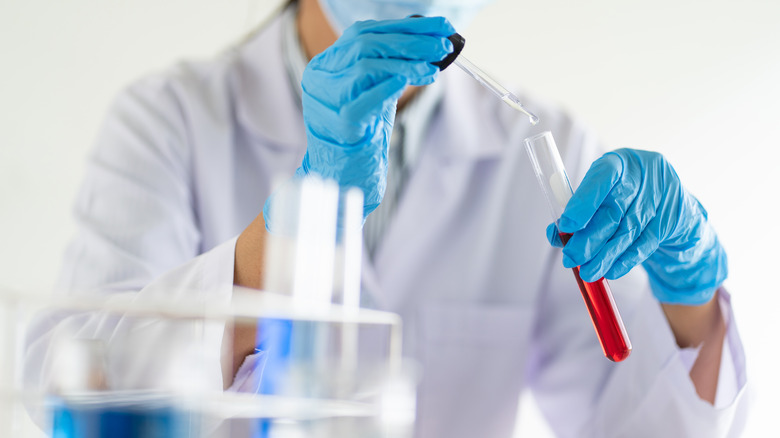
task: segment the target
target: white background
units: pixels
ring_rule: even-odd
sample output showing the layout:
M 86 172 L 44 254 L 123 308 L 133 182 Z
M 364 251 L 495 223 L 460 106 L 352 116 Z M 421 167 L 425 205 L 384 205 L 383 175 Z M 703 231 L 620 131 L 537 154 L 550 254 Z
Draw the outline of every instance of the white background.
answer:
M 686 185 L 706 206 L 730 257 L 729 287 L 748 356 L 748 374 L 756 395 L 746 437 L 777 429 L 773 408 L 780 385 L 777 371 L 780 291 L 772 270 L 778 269 L 780 240 L 772 228 L 780 213 L 777 174 L 780 169 L 780 1 L 666 0 L 655 1 L 595 0 L 584 2 L 557 0 L 531 1 L 497 0 L 466 32 L 468 57 L 506 82 L 518 84 L 571 110 L 597 130 L 610 147 L 634 147 L 661 151 L 671 160 Z M 163 69 L 180 59 L 208 57 L 238 41 L 280 2 L 276 0 L 236 0 L 229 2 L 194 0 L 70 0 L 66 2 L 34 0 L 0 0 L 0 286 L 21 289 L 47 289 L 54 283 L 63 247 L 74 229 L 69 210 L 84 169 L 84 161 L 109 100 L 122 86 L 151 71 Z M 526 397 L 519 432 L 543 437 L 543 424 Z

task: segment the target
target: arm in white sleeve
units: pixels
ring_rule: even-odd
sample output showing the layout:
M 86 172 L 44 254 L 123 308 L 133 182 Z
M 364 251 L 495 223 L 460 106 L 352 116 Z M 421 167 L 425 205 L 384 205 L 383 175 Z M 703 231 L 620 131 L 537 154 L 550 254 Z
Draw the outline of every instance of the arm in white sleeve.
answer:
M 132 86 L 116 99 L 98 135 L 96 146 L 88 162 L 86 178 L 78 195 L 75 210 L 78 231 L 66 252 L 57 293 L 74 294 L 85 292 L 106 294 L 107 299 L 115 295 L 133 294 L 136 299 L 155 298 L 169 300 L 178 299 L 201 302 L 229 300 L 232 292 L 235 238 L 214 248 L 202 248 L 193 190 L 191 154 L 188 143 L 187 121 L 170 80 L 155 76 Z M 59 332 L 67 336 L 103 340 L 106 345 L 109 384 L 113 389 L 148 388 L 161 384 L 175 358 L 192 345 L 203 346 L 198 350 L 214 352 L 204 365 L 210 378 L 202 384 L 209 388 L 222 389 L 219 355 L 224 323 L 165 324 L 161 319 L 155 322 L 114 314 L 78 314 L 42 316 L 29 333 L 25 361 L 25 380 L 28 385 L 45 388 L 50 384 L 53 356 L 51 340 Z

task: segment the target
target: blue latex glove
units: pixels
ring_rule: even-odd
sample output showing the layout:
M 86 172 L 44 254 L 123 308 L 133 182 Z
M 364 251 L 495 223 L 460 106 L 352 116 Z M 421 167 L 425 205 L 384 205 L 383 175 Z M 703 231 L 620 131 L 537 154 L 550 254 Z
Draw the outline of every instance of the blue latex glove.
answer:
M 379 206 L 386 188 L 387 150 L 395 116 L 397 100 L 408 85 L 428 85 L 436 79 L 439 69 L 430 63 L 442 60 L 454 49 L 447 37 L 456 32 L 445 18 L 427 17 L 382 21 L 366 21 L 355 23 L 330 47 L 312 59 L 303 73 L 302 86 L 303 92 L 302 101 L 304 121 L 307 133 L 307 151 L 294 177 L 299 178 L 312 174 L 335 180 L 341 188 L 358 187 L 364 192 L 364 218 Z M 272 197 L 265 203 L 264 214 L 267 228 L 273 232 L 269 211 L 272 207 Z
M 599 278 L 616 279 L 627 273 L 640 262 L 648 273 L 652 290 L 658 300 L 665 303 L 699 305 L 708 302 L 727 276 L 727 256 L 707 218 L 707 213 L 695 197 L 685 190 L 671 165 L 658 153 L 628 149 L 621 149 L 606 154 L 592 164 L 579 187 L 568 203 L 559 222 L 560 232 L 574 234 L 563 249 L 563 265 L 569 269 L 580 265 L 580 274 L 584 281 L 594 281 Z M 555 225 L 551 224 L 547 230 L 547 237 L 553 245 L 562 246 Z

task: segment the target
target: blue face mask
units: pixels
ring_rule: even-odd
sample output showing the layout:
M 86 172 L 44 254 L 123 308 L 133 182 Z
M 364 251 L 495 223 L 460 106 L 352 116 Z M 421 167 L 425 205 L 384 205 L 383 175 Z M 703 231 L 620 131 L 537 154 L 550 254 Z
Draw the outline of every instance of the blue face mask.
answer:
M 442 16 L 448 19 L 455 29 L 461 32 L 471 23 L 478 12 L 493 0 L 319 0 L 322 8 L 335 30 L 340 33 L 356 21 L 368 20 L 399 19 L 415 14 L 426 16 Z

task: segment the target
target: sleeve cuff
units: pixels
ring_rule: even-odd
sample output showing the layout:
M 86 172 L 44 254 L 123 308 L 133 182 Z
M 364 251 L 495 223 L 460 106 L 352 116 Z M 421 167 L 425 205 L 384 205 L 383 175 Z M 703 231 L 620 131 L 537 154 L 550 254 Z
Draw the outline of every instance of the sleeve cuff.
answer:
M 721 409 L 731 405 L 745 386 L 747 382 L 744 349 L 736 325 L 731 302 L 731 295 L 722 287 L 718 295 L 722 313 L 727 329 L 722 352 L 717 392 L 715 402 L 715 408 Z
M 245 358 L 236 375 L 232 385 L 226 391 L 232 392 L 256 394 L 259 393 L 264 369 L 267 359 L 267 355 L 265 351 L 257 350 L 255 354 L 250 355 Z
M 741 388 L 745 386 L 746 380 L 744 371 L 745 367 L 745 360 L 740 339 L 735 327 L 732 309 L 728 292 L 721 288 L 718 297 L 721 310 L 727 330 L 722 351 L 716 396 L 714 405 L 715 409 L 722 409 L 733 403 Z M 693 347 L 691 348 L 679 348 L 678 357 L 689 374 L 698 356 L 701 347 Z
M 110 359 L 109 377 L 116 388 L 125 389 L 153 388 L 192 389 L 194 384 L 200 390 L 222 391 L 223 386 L 221 356 L 224 328 L 224 322 L 214 320 L 146 318 L 129 315 L 120 319 L 109 340 L 109 344 L 118 347 L 109 349 Z M 228 302 L 232 298 L 235 244 L 236 237 L 165 273 L 138 293 L 134 300 L 160 300 L 207 306 L 214 303 Z M 137 351 L 146 351 L 150 354 L 138 355 Z

